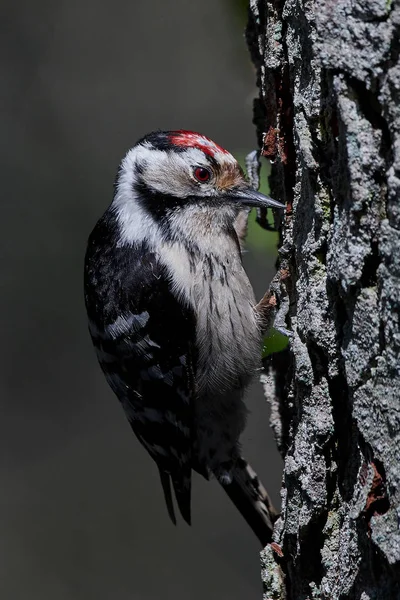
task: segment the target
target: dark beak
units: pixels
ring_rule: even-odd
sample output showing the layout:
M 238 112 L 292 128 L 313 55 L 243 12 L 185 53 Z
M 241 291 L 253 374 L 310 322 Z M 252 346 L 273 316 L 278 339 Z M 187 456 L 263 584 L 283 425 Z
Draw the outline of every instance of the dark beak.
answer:
M 277 208 L 284 209 L 285 205 L 251 188 L 243 188 L 239 190 L 235 190 L 232 194 L 233 198 L 238 199 L 236 200 L 246 206 L 252 207 L 263 208 Z

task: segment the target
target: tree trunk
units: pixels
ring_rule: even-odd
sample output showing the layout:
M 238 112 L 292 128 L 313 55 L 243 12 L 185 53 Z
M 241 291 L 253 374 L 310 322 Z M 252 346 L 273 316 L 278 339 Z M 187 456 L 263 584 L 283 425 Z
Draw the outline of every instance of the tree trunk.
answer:
M 265 382 L 266 393 L 272 405 L 272 423 L 284 461 L 282 515 L 275 526 L 275 540 L 282 550 L 269 546 L 262 552 L 265 599 L 354 599 L 395 600 L 400 598 L 400 240 L 400 0 L 251 0 L 247 39 L 257 71 L 260 96 L 255 103 L 255 120 L 263 155 L 272 160 L 271 196 L 288 204 L 282 231 L 280 257 L 281 283 L 277 295 L 280 304 L 288 303 L 287 326 L 293 333 L 288 350 L 273 356 Z

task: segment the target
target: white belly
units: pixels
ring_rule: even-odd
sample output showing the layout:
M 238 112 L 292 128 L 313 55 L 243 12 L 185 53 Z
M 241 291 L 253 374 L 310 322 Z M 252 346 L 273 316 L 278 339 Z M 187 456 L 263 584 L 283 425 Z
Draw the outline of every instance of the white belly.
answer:
M 240 253 L 234 240 L 228 237 L 220 239 L 217 247 L 219 252 L 210 253 L 194 260 L 177 244 L 169 244 L 163 247 L 162 260 L 173 274 L 174 290 L 180 300 L 190 305 L 197 317 L 197 329 L 196 333 L 198 354 L 197 371 L 198 394 L 227 391 L 243 385 L 243 381 L 248 381 L 260 365 L 260 335 L 255 309 L 255 300 L 252 288 L 242 265 Z
M 197 320 L 196 339 L 197 353 L 195 415 L 195 432 L 194 449 L 200 464 L 205 465 L 219 476 L 226 477 L 238 446 L 238 439 L 245 425 L 246 410 L 242 400 L 244 389 L 261 365 L 261 336 L 257 321 L 254 293 L 242 265 L 239 249 L 233 239 L 227 236 L 208 246 L 218 250 L 213 253 L 206 253 L 195 261 L 177 243 L 163 246 L 162 260 L 173 275 L 174 291 L 179 299 L 189 305 L 194 310 Z

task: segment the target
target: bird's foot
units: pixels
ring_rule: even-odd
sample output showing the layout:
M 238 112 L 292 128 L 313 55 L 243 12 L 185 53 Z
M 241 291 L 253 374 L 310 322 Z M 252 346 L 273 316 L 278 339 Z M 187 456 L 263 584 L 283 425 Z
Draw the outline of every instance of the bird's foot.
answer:
M 255 309 L 259 316 L 263 327 L 263 331 L 267 331 L 271 327 L 286 337 L 291 338 L 293 334 L 286 326 L 286 319 L 289 309 L 289 298 L 285 289 L 285 294 L 279 293 L 280 304 L 277 310 L 277 292 L 280 290 L 282 282 L 290 275 L 287 269 L 282 269 L 277 272 L 270 285 L 269 289 L 264 295 L 260 302 L 256 305 Z

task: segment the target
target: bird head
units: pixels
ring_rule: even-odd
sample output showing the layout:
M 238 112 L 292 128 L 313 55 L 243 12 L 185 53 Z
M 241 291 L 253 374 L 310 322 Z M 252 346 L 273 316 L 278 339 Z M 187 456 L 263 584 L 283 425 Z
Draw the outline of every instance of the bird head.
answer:
M 135 205 L 136 215 L 141 211 L 141 216 L 145 215 L 159 223 L 170 219 L 174 214 L 189 210 L 193 213 L 196 208 L 204 209 L 217 215 L 226 212 L 230 219 L 246 207 L 272 208 L 284 208 L 283 204 L 251 188 L 237 160 L 227 151 L 205 136 L 191 131 L 179 130 L 153 132 L 141 139 L 127 154 L 121 163 L 116 182 L 116 191 L 114 203 L 122 220 L 132 220 L 132 210 Z

